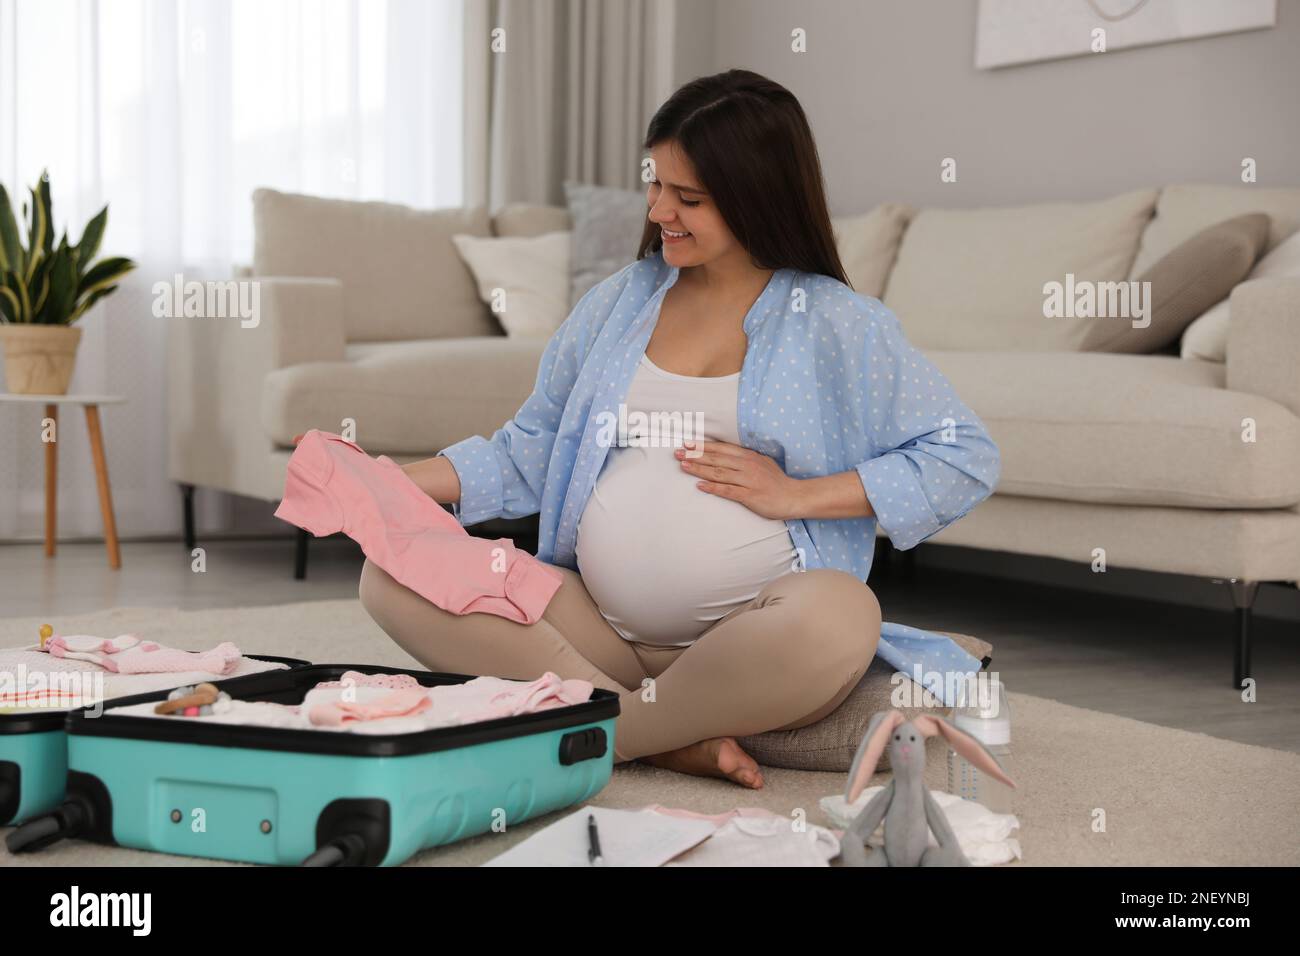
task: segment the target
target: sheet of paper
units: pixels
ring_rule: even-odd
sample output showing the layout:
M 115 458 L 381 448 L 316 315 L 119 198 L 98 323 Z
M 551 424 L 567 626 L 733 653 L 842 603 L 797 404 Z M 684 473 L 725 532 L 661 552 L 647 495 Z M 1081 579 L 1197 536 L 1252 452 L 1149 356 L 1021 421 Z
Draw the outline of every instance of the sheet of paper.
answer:
M 484 864 L 490 866 L 588 866 L 588 815 L 595 815 L 605 866 L 660 866 L 711 836 L 718 826 L 710 821 L 674 817 L 643 810 L 620 810 L 592 807 L 585 807 L 561 819 Z

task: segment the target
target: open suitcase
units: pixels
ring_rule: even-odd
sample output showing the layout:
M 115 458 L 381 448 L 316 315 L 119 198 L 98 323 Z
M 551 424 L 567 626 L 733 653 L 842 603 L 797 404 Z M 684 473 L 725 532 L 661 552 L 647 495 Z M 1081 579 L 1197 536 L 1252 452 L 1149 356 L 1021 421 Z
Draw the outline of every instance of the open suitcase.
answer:
M 0 826 L 16 824 L 54 809 L 64 800 L 68 765 L 66 726 L 67 711 L 50 709 L 0 715 Z M 309 661 L 274 656 L 246 655 L 249 659 L 283 664 L 290 669 L 308 665 Z M 106 708 L 113 705 L 107 700 L 102 704 Z
M 616 693 L 596 688 L 588 702 L 512 717 L 410 733 L 379 735 L 225 724 L 203 724 L 194 719 L 105 714 L 93 719 L 80 710 L 68 714 L 68 778 L 66 799 L 60 807 L 9 834 L 10 852 L 38 850 L 68 836 L 181 855 L 280 865 L 396 865 L 422 849 L 445 844 L 581 802 L 603 789 L 612 774 L 614 724 L 620 710 Z M 410 674 L 425 686 L 465 682 L 472 677 L 362 665 L 314 665 L 226 680 L 219 685 L 236 699 L 296 704 L 317 682 L 340 679 L 345 672 Z M 119 699 L 116 706 L 164 700 L 164 692 Z

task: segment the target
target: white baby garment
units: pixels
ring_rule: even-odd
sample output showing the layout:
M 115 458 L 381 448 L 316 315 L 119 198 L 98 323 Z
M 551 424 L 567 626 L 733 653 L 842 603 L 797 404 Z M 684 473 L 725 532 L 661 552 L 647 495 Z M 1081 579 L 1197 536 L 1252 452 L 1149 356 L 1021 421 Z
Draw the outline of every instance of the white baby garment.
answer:
M 825 867 L 840 853 L 840 843 L 831 830 L 808 823 L 801 831 L 796 829 L 792 818 L 774 815 L 770 817 L 740 816 L 732 818 L 702 843 L 666 864 L 667 866 L 732 867 Z
M 930 790 L 931 795 L 945 815 L 965 856 L 974 866 L 991 866 L 1021 859 L 1021 849 L 1018 840 L 1009 835 L 1021 825 L 1015 815 L 994 813 L 979 803 L 940 790 Z M 852 805 L 847 804 L 842 793 L 820 798 L 819 804 L 836 827 L 847 829 L 856 816 L 883 787 L 874 786 L 865 789 Z M 883 846 L 883 822 L 868 839 L 868 845 L 875 847 Z M 930 846 L 938 846 L 932 832 L 928 834 Z

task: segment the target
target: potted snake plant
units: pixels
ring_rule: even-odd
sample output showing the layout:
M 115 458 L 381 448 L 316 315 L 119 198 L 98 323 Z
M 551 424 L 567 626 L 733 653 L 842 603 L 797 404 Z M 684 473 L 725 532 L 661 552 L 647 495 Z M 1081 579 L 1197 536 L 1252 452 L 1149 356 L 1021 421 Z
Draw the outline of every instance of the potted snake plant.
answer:
M 23 204 L 26 238 L 25 247 L 7 191 L 0 184 L 0 344 L 3 348 L 7 387 L 12 393 L 65 395 L 72 375 L 81 329 L 73 326 L 96 302 L 115 291 L 118 281 L 136 266 L 129 258 L 111 257 L 94 261 L 107 223 L 107 206 L 89 221 L 78 243 L 70 245 L 66 231 L 56 245 L 48 175 L 43 172 L 37 187 L 28 189 L 32 201 Z

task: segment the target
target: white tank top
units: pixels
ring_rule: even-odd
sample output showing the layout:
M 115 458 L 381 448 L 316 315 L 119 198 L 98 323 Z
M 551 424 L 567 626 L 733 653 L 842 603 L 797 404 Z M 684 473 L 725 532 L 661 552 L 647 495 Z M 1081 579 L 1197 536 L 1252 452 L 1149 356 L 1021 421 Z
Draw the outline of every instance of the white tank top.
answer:
M 684 471 L 673 452 L 686 439 L 720 440 L 738 444 L 737 405 L 740 373 L 717 377 L 685 376 L 660 369 L 644 355 L 629 388 L 612 445 L 578 524 L 575 551 L 581 577 L 604 617 L 626 639 L 650 644 L 689 645 L 712 623 L 753 598 L 769 580 L 793 570 L 796 554 L 785 521 L 761 517 L 742 504 L 696 488 L 699 478 Z

